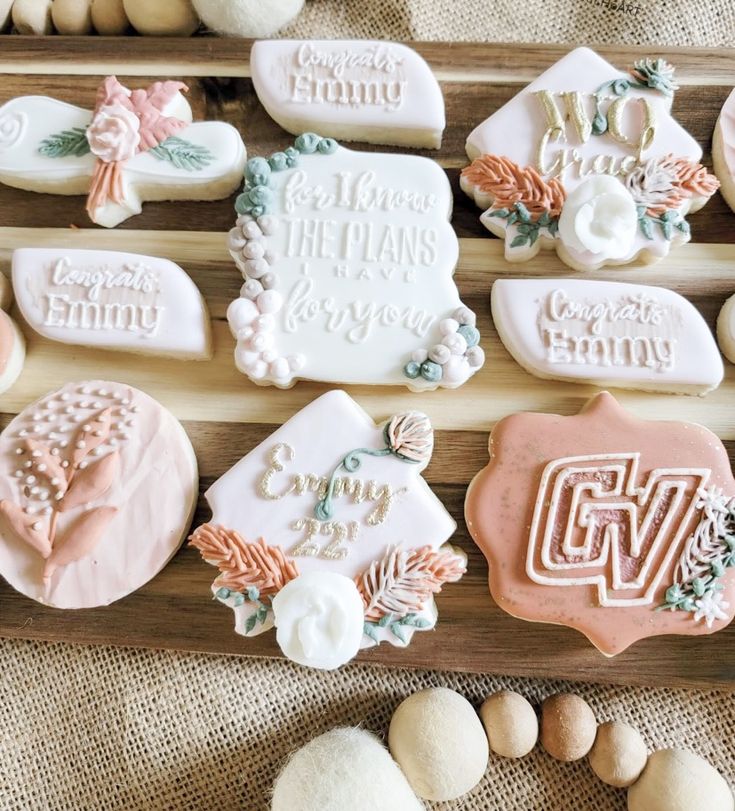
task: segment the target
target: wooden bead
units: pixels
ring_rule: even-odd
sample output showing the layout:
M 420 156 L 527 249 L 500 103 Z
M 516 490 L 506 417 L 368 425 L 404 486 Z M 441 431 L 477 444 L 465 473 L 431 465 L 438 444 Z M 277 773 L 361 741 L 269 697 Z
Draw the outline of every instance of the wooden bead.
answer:
M 53 31 L 53 27 L 51 14 L 52 0 L 15 0 L 12 11 L 12 17 L 13 23 L 19 34 L 28 35 L 50 35 Z
M 125 12 L 130 22 L 137 32 L 144 35 L 161 36 L 188 36 L 195 32 L 200 25 L 200 21 L 191 4 L 190 0 L 123 0 Z
M 597 729 L 594 713 L 587 703 L 579 696 L 572 694 L 557 694 L 546 699 L 541 706 L 541 742 L 545 750 L 553 757 L 561 761 L 568 762 L 580 759 L 588 754 L 594 742 Z
M 52 21 L 58 33 L 64 35 L 86 35 L 92 31 L 91 8 L 90 10 L 91 0 L 54 0 L 52 7 Z
M 615 721 L 602 724 L 598 728 L 594 744 L 589 755 L 590 766 L 600 780 L 609 785 L 620 788 L 631 786 L 638 778 L 646 765 L 648 754 L 643 738 L 636 729 L 624 723 Z
M 501 691 L 488 697 L 480 708 L 480 716 L 486 732 L 491 750 L 502 757 L 519 758 L 528 754 L 535 747 L 538 737 L 538 720 L 532 705 L 522 696 L 512 691 Z
M 130 26 L 128 18 L 123 5 L 123 0 L 92 0 L 91 9 L 92 24 L 96 32 L 104 36 L 116 36 L 124 34 Z
M 628 811 L 733 811 L 735 804 L 732 792 L 724 779 L 706 760 L 688 751 L 670 749 L 653 752 L 641 776 L 628 790 Z
M 448 801 L 456 799 L 471 790 L 483 777 L 489 757 L 488 741 L 481 723 L 472 705 L 457 692 L 444 688 L 431 688 L 417 692 L 402 702 L 396 710 L 390 724 L 388 740 L 391 753 L 403 771 L 416 794 L 422 798 L 437 801 Z

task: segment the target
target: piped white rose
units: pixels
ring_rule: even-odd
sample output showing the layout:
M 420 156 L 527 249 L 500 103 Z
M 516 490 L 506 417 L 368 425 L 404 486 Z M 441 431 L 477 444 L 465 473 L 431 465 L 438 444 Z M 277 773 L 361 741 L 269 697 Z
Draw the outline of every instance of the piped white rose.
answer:
M 628 260 L 633 252 L 638 226 L 638 214 L 634 199 L 622 182 L 614 177 L 606 175 L 596 175 L 583 182 L 568 195 L 560 215 L 558 233 L 564 247 L 573 254 L 581 254 L 598 262 L 622 260 Z

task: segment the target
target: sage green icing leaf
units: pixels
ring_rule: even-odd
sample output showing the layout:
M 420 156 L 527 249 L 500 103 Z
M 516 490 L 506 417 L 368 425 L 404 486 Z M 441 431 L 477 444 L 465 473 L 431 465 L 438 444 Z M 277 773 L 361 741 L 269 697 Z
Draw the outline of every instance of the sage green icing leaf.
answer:
M 206 147 L 191 142 L 177 136 L 171 136 L 158 145 L 148 151 L 160 160 L 169 162 L 177 168 L 191 172 L 200 170 L 208 165 L 214 160 L 214 156 Z
M 528 240 L 528 236 L 524 234 L 519 234 L 511 241 L 510 248 L 521 247 L 527 244 Z
M 69 130 L 64 130 L 49 137 L 41 141 L 38 151 L 41 155 L 52 158 L 60 158 L 69 156 L 80 157 L 88 154 L 90 150 L 85 128 L 75 127 Z

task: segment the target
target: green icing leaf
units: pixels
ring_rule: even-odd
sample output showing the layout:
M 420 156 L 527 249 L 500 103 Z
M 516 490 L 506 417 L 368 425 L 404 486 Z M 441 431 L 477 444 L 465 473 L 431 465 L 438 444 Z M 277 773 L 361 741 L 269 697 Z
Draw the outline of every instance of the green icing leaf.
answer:
M 516 202 L 515 205 L 515 209 L 521 222 L 525 224 L 532 224 L 532 218 L 530 213 L 526 206 L 520 202 Z
M 661 219 L 660 222 L 664 237 L 669 241 L 670 241 L 673 235 L 673 227 L 670 221 Z
M 606 116 L 598 109 L 592 121 L 592 134 L 598 136 L 603 135 L 607 132 L 608 124 Z
M 257 613 L 254 613 L 250 616 L 249 616 L 245 624 L 245 630 L 247 634 L 253 631 L 256 625 L 257 621 Z
M 266 621 L 268 614 L 268 610 L 267 605 L 261 604 L 257 611 L 255 615 L 258 623 L 262 624 Z
M 382 628 L 388 625 L 392 622 L 393 618 L 393 614 L 387 614 L 382 616 L 378 622 L 377 626 Z
M 81 157 L 89 153 L 90 149 L 86 134 L 86 128 L 75 127 L 69 130 L 64 130 L 51 136 L 40 143 L 38 151 L 42 155 L 51 158 L 60 158 L 70 156 Z
M 642 232 L 647 239 L 652 240 L 654 239 L 652 219 L 646 216 L 641 216 L 639 219 L 639 225 Z
M 544 211 L 540 216 L 537 221 L 537 225 L 540 227 L 544 227 L 548 228 L 551 223 L 551 219 L 550 215 L 548 211 Z
M 404 629 L 403 625 L 399 622 L 394 622 L 390 627 L 391 632 L 402 642 L 406 645 L 408 642 L 408 637 Z
M 250 601 L 257 601 L 259 598 L 259 591 L 256 586 L 252 586 L 247 589 L 247 596 Z
M 512 241 L 510 244 L 511 248 L 521 247 L 527 244 L 529 237 L 525 234 L 519 233 Z
M 555 237 L 557 235 L 559 226 L 558 222 L 558 218 L 556 218 L 551 220 L 548 230 L 551 235 Z
M 534 245 L 538 238 L 539 234 L 539 228 L 536 228 L 529 233 L 530 245 Z
M 377 627 L 374 623 L 370 622 L 365 622 L 363 630 L 365 635 L 377 643 L 379 642 L 377 631 Z
M 498 209 L 490 212 L 490 216 L 493 216 L 506 219 L 511 213 L 508 209 L 502 208 L 504 209 Z
M 160 160 L 170 162 L 174 167 L 191 172 L 200 170 L 209 165 L 214 159 L 213 154 L 205 147 L 191 142 L 176 136 L 171 136 L 158 145 L 148 151 Z

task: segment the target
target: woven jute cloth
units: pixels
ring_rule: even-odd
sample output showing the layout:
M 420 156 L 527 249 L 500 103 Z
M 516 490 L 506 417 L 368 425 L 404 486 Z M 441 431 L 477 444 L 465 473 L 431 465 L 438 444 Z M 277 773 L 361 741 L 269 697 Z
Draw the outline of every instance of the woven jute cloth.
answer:
M 625 719 L 639 728 L 650 748 L 685 745 L 708 759 L 727 776 L 735 774 L 735 701 L 723 693 L 574 685 L 560 682 L 351 666 L 329 673 L 309 671 L 286 662 L 18 641 L 0 642 L 0 809 L 53 809 L 57 811 L 134 811 L 141 809 L 188 811 L 260 811 L 267 808 L 272 782 L 289 751 L 336 725 L 359 725 L 383 735 L 397 703 L 414 691 L 429 686 L 445 686 L 459 691 L 477 706 L 491 692 L 503 688 L 516 690 L 536 703 L 555 691 L 574 690 L 589 701 L 599 720 Z M 538 748 L 521 762 L 492 757 L 484 780 L 473 792 L 455 803 L 427 804 L 427 808 L 508 811 L 624 811 L 625 792 L 609 788 L 596 779 L 585 761 L 560 765 Z
M 546 681 L 350 666 L 335 673 L 310 672 L 286 662 L 4 640 L 0 645 L 0 810 L 5 811 L 259 811 L 266 809 L 273 780 L 290 751 L 336 725 L 361 725 L 383 736 L 396 704 L 419 688 L 442 685 L 458 690 L 477 706 L 489 693 L 505 688 L 517 690 L 535 703 L 558 690 L 573 690 L 589 700 L 599 720 L 622 719 L 639 727 L 650 749 L 668 746 L 686 747 L 709 759 L 731 782 L 735 773 L 735 701 L 719 693 L 577 685 Z M 308 0 L 300 19 L 282 33 L 298 37 L 379 37 L 395 39 L 603 43 L 716 46 L 735 41 L 735 3 L 731 0 L 637 0 L 456 0 L 450 3 L 431 0 Z M 595 778 L 585 761 L 563 766 L 538 750 L 520 762 L 491 758 L 485 779 L 470 795 L 455 803 L 432 806 L 437 809 L 522 811 L 624 811 L 626 793 L 608 788 Z
M 283 34 L 288 36 L 325 38 L 349 37 L 460 41 L 518 42 L 690 46 L 708 46 L 733 45 L 735 41 L 735 2 L 729 0 L 563 0 L 382 0 L 307 0 L 301 15 Z

